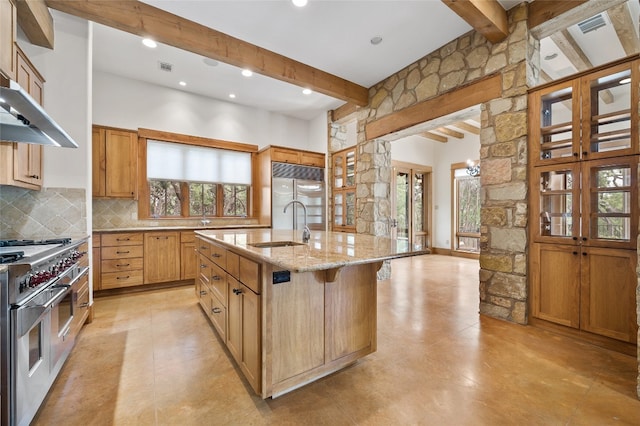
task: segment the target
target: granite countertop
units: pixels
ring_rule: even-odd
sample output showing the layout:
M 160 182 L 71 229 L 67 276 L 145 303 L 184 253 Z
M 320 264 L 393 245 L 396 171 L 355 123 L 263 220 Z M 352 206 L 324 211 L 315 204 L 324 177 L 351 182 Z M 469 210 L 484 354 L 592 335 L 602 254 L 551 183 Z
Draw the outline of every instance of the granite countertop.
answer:
M 413 248 L 405 247 L 396 240 L 384 237 L 375 237 L 370 235 L 335 232 L 312 231 L 310 240 L 308 244 L 281 247 L 259 248 L 250 245 L 255 243 L 279 241 L 302 241 L 302 231 L 275 230 L 269 229 L 257 230 L 238 229 L 234 230 L 197 230 L 196 234 L 242 253 L 248 254 L 263 261 L 294 272 L 304 272 L 331 269 L 349 265 L 363 264 L 398 258 L 431 253 L 428 248 Z
M 96 233 L 123 232 L 133 232 L 156 231 L 173 231 L 202 230 L 237 229 L 252 229 L 256 228 L 261 229 L 268 228 L 268 225 L 253 224 L 241 225 L 219 225 L 197 226 L 192 225 L 190 226 L 142 226 L 134 227 L 112 228 L 98 229 L 100 228 L 93 228 L 92 232 Z

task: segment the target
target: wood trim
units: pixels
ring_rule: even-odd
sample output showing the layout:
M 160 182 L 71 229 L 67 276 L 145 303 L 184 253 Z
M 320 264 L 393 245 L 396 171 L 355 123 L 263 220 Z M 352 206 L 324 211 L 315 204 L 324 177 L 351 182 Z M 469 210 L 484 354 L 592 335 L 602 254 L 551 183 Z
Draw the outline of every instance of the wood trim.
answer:
M 454 257 L 458 257 L 472 259 L 479 260 L 480 256 L 480 253 L 468 252 L 456 250 L 450 250 L 450 255 Z
M 358 105 L 351 103 L 346 103 L 340 107 L 331 111 L 331 122 L 338 122 L 354 113 L 358 110 Z
M 613 7 L 607 10 L 608 15 L 612 23 L 618 37 L 622 45 L 626 55 L 632 55 L 640 51 L 640 41 L 633 29 L 634 25 L 633 20 L 628 8 L 624 3 Z
M 506 39 L 509 34 L 507 14 L 502 5 L 495 0 L 441 0 L 445 4 L 463 19 L 477 31 L 493 43 L 497 43 Z
M 433 169 L 432 166 L 430 166 L 414 163 L 392 160 L 392 167 L 402 168 L 409 169 L 413 172 L 431 173 Z
M 204 26 L 139 1 L 91 0 L 47 0 L 47 5 L 54 9 L 143 37 L 151 37 L 160 42 L 241 68 L 247 68 L 266 76 L 315 91 L 323 94 L 365 107 L 369 101 L 368 88 L 359 85 L 310 66 Z
M 537 0 L 529 3 L 528 26 L 531 30 L 546 22 L 555 19 L 566 12 L 580 5 L 588 2 L 588 0 L 575 0 L 571 1 L 561 0 Z
M 440 255 L 450 256 L 452 255 L 452 251 L 451 249 L 443 248 L 432 247 L 431 250 L 431 254 L 435 254 Z
M 149 188 L 147 180 L 147 139 L 138 134 L 138 219 L 145 220 L 150 218 L 150 213 L 149 196 L 150 198 Z
M 54 49 L 54 29 L 53 18 L 48 9 L 45 0 L 16 0 L 17 14 L 18 23 L 31 43 L 44 48 Z
M 445 115 L 500 97 L 502 93 L 502 76 L 497 73 L 448 92 L 434 98 L 423 101 L 369 123 L 365 127 L 366 140 L 378 138 Z
M 138 136 L 147 139 L 152 139 L 162 141 L 174 142 L 191 145 L 205 146 L 210 147 L 245 152 L 249 152 L 253 153 L 258 151 L 258 146 L 254 145 L 208 138 L 174 133 L 141 128 L 138 128 Z

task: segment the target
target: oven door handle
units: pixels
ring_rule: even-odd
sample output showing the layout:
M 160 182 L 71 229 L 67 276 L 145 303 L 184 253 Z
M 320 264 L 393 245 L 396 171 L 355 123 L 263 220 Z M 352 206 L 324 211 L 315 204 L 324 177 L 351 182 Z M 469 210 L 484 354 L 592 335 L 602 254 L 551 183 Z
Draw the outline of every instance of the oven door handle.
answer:
M 56 303 L 71 290 L 67 287 L 62 289 L 58 292 L 45 303 L 41 304 L 26 305 L 17 309 L 17 330 L 18 337 L 22 337 L 27 333 L 46 316 L 50 313 L 54 304 Z

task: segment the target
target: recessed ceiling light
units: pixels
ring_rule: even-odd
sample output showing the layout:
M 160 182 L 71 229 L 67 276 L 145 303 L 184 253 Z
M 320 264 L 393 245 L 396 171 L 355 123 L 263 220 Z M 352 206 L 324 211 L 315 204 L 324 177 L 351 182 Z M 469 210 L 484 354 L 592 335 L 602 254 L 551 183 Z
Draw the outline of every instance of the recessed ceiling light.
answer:
M 235 99 L 236 97 L 236 95 L 232 93 L 230 95 L 229 93 L 229 98 Z
M 157 43 L 153 40 L 149 38 L 144 38 L 142 41 L 142 43 L 146 46 L 150 48 L 155 48 L 157 47 Z
M 370 39 L 370 43 L 373 45 L 377 45 L 381 43 L 383 39 L 382 38 L 381 36 L 375 36 Z
M 629 77 L 630 78 L 625 78 L 619 81 L 619 84 L 623 85 L 624 84 L 629 84 L 631 82 L 631 78 Z
M 251 77 L 253 74 L 251 70 L 245 69 L 243 70 L 242 71 L 242 75 L 246 77 Z
M 209 58 L 204 58 L 203 61 L 206 65 L 214 67 L 219 65 L 219 62 L 213 59 Z
M 306 95 L 310 95 L 312 92 L 312 90 L 308 88 L 304 88 L 306 89 L 303 89 L 302 93 Z
M 307 5 L 308 1 L 306 0 L 292 0 L 293 5 L 294 5 L 298 7 L 303 7 Z
M 181 86 L 186 86 L 187 84 L 186 82 L 182 81 L 180 81 L 179 84 Z
M 558 53 L 551 53 L 553 54 L 546 55 L 543 59 L 548 61 L 554 59 L 558 56 Z

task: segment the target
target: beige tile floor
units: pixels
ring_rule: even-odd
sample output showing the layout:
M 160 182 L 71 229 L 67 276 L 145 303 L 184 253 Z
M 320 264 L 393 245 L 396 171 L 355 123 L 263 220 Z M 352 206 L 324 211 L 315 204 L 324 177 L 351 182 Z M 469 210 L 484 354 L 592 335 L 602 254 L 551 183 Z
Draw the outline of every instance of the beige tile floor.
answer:
M 273 400 L 264 401 L 253 394 L 200 309 L 190 286 L 117 297 L 96 298 L 94 322 L 84 327 L 75 348 L 33 424 L 40 425 L 484 425 L 640 425 L 640 403 L 635 396 L 637 359 L 527 327 L 478 316 L 478 261 L 433 255 L 392 261 L 392 279 L 379 283 L 378 330 L 378 350 L 349 368 Z

